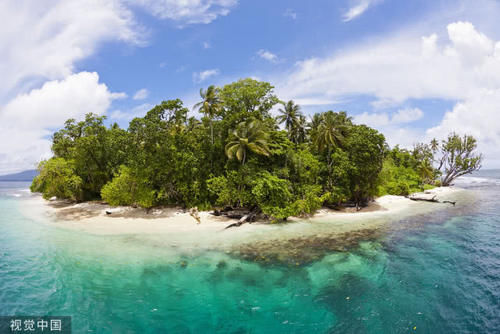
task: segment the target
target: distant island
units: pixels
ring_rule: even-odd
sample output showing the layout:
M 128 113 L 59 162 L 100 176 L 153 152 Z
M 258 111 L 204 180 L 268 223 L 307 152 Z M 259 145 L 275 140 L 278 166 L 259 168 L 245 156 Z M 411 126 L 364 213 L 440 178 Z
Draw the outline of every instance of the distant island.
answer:
M 11 174 L 4 175 L 0 175 L 0 181 L 17 181 L 21 182 L 22 181 L 27 182 L 31 182 L 38 174 L 39 176 L 39 171 L 37 170 L 28 170 L 20 172 Z
M 201 101 L 193 108 L 202 115 L 200 119 L 188 116 L 190 110 L 179 99 L 165 101 L 151 109 L 145 116 L 133 119 L 126 130 L 115 124 L 105 126 L 105 117 L 89 113 L 83 121 L 67 120 L 64 128 L 54 133 L 52 147 L 53 157 L 40 163 L 38 169 L 40 174 L 33 180 L 31 191 L 42 193 L 44 198 L 68 199 L 76 202 L 102 200 L 113 206 L 137 206 L 149 209 L 155 207 L 172 205 L 203 210 L 215 209 L 218 214 L 236 209 L 248 210 L 248 220 L 259 213 L 274 222 L 283 221 L 292 216 L 310 216 L 322 207 L 339 208 L 350 206 L 360 209 L 376 197 L 386 195 L 405 195 L 441 186 L 448 186 L 458 177 L 480 169 L 482 156 L 476 152 L 476 141 L 472 136 L 450 133 L 445 140 L 416 144 L 412 149 L 390 148 L 380 132 L 365 125 L 355 124 L 346 112 L 327 111 L 314 114 L 309 120 L 302 112 L 300 106 L 291 101 L 282 101 L 275 95 L 272 84 L 251 79 L 243 79 L 221 87 L 212 86 L 200 91 Z

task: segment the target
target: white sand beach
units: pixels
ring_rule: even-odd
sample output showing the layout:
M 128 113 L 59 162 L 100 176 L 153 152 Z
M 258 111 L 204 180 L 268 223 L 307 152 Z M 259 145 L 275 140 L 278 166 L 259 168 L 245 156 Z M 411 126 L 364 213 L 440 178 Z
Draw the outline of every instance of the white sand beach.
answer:
M 287 223 L 273 224 L 266 222 L 257 222 L 228 229 L 224 229 L 236 220 L 214 216 L 209 211 L 199 212 L 200 224 L 186 211 L 179 208 L 170 208 L 154 209 L 147 213 L 143 210 L 126 207 L 113 208 L 103 203 L 90 202 L 75 204 L 45 201 L 37 195 L 26 204 L 31 207 L 26 212 L 34 218 L 43 216 L 43 221 L 56 227 L 98 235 L 132 235 L 140 237 L 145 242 L 152 242 L 158 246 L 189 250 L 199 250 L 216 249 L 229 251 L 241 246 L 256 243 L 264 243 L 273 244 L 279 241 L 302 240 L 309 238 L 334 238 L 351 232 L 359 236 L 375 231 L 403 218 L 451 207 L 449 204 L 414 201 L 401 196 L 384 196 L 377 199 L 369 206 L 358 212 L 347 212 L 324 209 L 319 210 L 313 217 L 307 218 L 291 217 Z M 430 190 L 420 196 L 436 197 L 440 200 L 450 200 L 457 201 L 457 206 L 469 200 L 467 191 L 459 188 L 447 187 Z M 111 211 L 111 215 L 105 213 Z

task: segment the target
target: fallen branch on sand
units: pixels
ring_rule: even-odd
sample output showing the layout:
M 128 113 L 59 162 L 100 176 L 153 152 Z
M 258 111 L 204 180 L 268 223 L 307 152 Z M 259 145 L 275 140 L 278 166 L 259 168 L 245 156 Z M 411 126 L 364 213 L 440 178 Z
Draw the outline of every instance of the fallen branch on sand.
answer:
M 436 198 L 438 196 L 434 195 L 432 198 L 426 197 L 421 196 L 413 194 L 405 197 L 407 198 L 414 201 L 422 201 L 438 203 L 445 203 L 452 204 L 454 207 L 456 203 L 456 201 L 451 201 L 447 200 L 441 201 Z
M 259 210 L 258 208 L 253 210 L 249 213 L 240 218 L 237 223 L 233 223 L 225 227 L 225 229 L 241 226 L 243 224 L 247 223 L 251 223 L 255 221 L 255 217 L 260 213 L 260 208 Z

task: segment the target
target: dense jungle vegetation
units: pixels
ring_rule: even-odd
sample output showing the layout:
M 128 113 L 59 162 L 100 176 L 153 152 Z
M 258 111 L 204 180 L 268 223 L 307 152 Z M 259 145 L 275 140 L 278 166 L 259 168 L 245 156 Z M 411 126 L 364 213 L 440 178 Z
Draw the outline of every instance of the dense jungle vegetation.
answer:
M 133 205 L 147 208 L 164 205 L 178 205 L 206 209 L 225 206 L 259 208 L 267 215 L 276 219 L 310 214 L 322 206 L 338 207 L 347 203 L 361 207 L 376 196 L 387 194 L 403 195 L 441 185 L 447 186 L 457 177 L 480 168 L 481 156 L 475 153 L 476 142 L 473 137 L 450 134 L 445 141 L 416 144 L 413 149 L 389 148 L 382 133 L 365 125 L 357 124 L 344 112 L 327 111 L 315 114 L 308 119 L 293 101 L 283 102 L 275 95 L 271 84 L 250 79 L 244 79 L 221 87 L 212 86 L 200 91 L 201 101 L 194 108 L 202 115 L 201 119 L 189 116 L 190 111 L 180 99 L 164 101 L 149 111 L 144 117 L 132 119 L 127 130 L 115 124 L 105 126 L 105 117 L 89 113 L 82 122 L 69 118 L 64 127 L 53 134 L 53 157 L 38 164 L 40 173 L 34 180 L 30 190 L 43 193 L 44 198 L 54 197 L 79 201 L 101 199 L 112 205 Z

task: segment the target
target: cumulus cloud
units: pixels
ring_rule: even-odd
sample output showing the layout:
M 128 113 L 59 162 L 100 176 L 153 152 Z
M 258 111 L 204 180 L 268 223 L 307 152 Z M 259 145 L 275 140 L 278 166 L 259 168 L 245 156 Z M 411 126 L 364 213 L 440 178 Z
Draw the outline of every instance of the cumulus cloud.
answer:
M 169 19 L 177 22 L 180 27 L 191 24 L 207 24 L 213 21 L 219 17 L 228 15 L 230 11 L 239 2 L 236 0 L 185 0 L 181 1 L 175 0 L 129 0 L 128 2 L 133 5 L 140 6 L 155 16 L 161 19 Z
M 346 22 L 350 21 L 360 16 L 367 10 L 376 3 L 381 1 L 375 0 L 356 0 L 352 6 L 344 13 L 343 17 L 343 21 Z
M 193 81 L 196 83 L 200 83 L 210 78 L 219 74 L 219 70 L 217 69 L 209 69 L 207 70 L 193 73 Z
M 227 15 L 232 7 L 237 4 L 237 0 L 144 0 L 140 1 L 118 0 L 55 0 L 48 2 L 21 0 L 0 1 L 0 19 L 6 28 L 0 30 L 0 72 L 3 76 L 0 85 L 0 173 L 32 168 L 35 162 L 50 154 L 50 133 L 62 126 L 67 117 L 80 118 L 87 112 L 104 114 L 114 99 L 124 97 L 123 93 L 118 94 L 110 92 L 106 85 L 99 82 L 98 73 L 75 72 L 75 64 L 95 53 L 99 46 L 108 41 L 119 41 L 138 46 L 147 44 L 147 30 L 136 22 L 131 7 L 140 6 L 157 17 L 175 21 L 179 26 L 197 23 L 208 23 L 220 16 Z M 144 99 L 149 93 L 144 88 L 134 95 L 134 99 Z M 197 78 L 202 81 L 218 72 L 204 71 Z
M 460 100 L 480 88 L 493 88 L 500 87 L 500 44 L 491 40 L 477 31 L 470 22 L 457 22 L 447 25 L 447 39 L 440 43 L 436 34 L 422 37 L 411 36 L 395 36 L 377 44 L 351 49 L 326 58 L 311 58 L 298 63 L 295 70 L 284 79 L 283 89 L 294 93 L 294 96 L 303 97 L 321 94 L 326 97 L 342 96 L 352 94 L 367 94 L 375 97 L 386 105 L 391 103 L 398 104 L 410 98 L 436 98 Z
M 410 123 L 420 119 L 425 115 L 422 110 L 418 108 L 404 108 L 406 109 L 401 109 L 391 115 L 387 112 L 377 113 L 371 113 L 365 112 L 359 115 L 354 116 L 357 123 L 364 124 L 374 127 L 380 127 L 392 125 L 396 125 Z
M 500 103 L 500 43 L 479 30 L 470 22 L 460 21 L 448 24 L 445 31 L 418 36 L 414 30 L 387 37 L 381 41 L 344 50 L 329 57 L 307 59 L 296 64 L 295 69 L 278 82 L 277 89 L 298 100 L 319 101 L 339 99 L 361 95 L 375 98 L 373 105 L 375 112 L 358 116 L 388 132 L 388 137 L 399 138 L 404 142 L 411 138 L 412 143 L 434 137 L 442 138 L 452 131 L 474 134 L 479 140 L 480 149 L 484 151 L 488 160 L 498 162 L 495 166 L 500 166 L 500 136 L 498 125 L 500 119 L 497 115 L 497 107 Z M 416 111 L 392 115 L 380 111 L 384 108 L 400 106 L 410 99 L 439 99 L 456 102 L 455 106 L 447 112 L 441 122 L 427 132 L 423 129 L 411 130 L 404 125 L 404 121 L 421 115 Z
M 63 78 L 73 73 L 74 63 L 92 54 L 101 43 L 110 40 L 120 40 L 136 44 L 142 43 L 141 28 L 136 25 L 130 11 L 118 2 L 113 0 L 94 1 L 90 0 L 58 1 L 52 1 L 48 7 L 46 3 L 24 0 L 0 1 L 0 19 L 6 29 L 0 29 L 0 43 L 2 47 L 0 70 L 2 77 L 0 84 L 0 106 L 7 99 L 16 95 L 19 90 L 26 91 L 43 81 Z
M 266 50 L 262 49 L 257 52 L 257 55 L 261 58 L 274 63 L 278 61 L 278 56 Z
M 499 111 L 500 101 L 500 88 L 496 89 L 482 89 L 472 94 L 466 99 L 456 104 L 452 110 L 446 112 L 440 124 L 427 130 L 426 135 L 427 140 L 434 138 L 443 139 L 449 132 L 456 132 L 460 134 L 469 134 L 478 139 L 478 145 L 479 151 L 483 152 L 489 166 L 500 167 L 500 115 Z
M 59 128 L 67 118 L 81 119 L 85 114 L 92 112 L 101 115 L 105 113 L 114 99 L 123 98 L 125 94 L 110 92 L 107 86 L 99 81 L 98 73 L 80 72 L 81 73 L 69 75 L 66 79 L 46 82 L 42 87 L 17 96 L 2 108 L 0 115 L 0 150 L 2 158 L 0 164 L 0 173 L 23 169 L 33 168 L 36 162 L 50 155 L 50 136 L 54 128 Z
M 136 100 L 141 100 L 146 99 L 149 95 L 149 91 L 145 88 L 139 90 L 134 94 L 133 99 Z
M 0 86 L 0 173 L 32 168 L 36 162 L 50 154 L 49 140 L 51 132 L 63 125 L 66 119 L 72 117 L 79 118 L 88 112 L 103 114 L 114 99 L 125 96 L 110 92 L 106 86 L 99 82 L 98 74 L 85 72 L 74 74 L 75 63 L 93 54 L 100 45 L 107 41 L 122 41 L 135 45 L 142 45 L 144 41 L 144 30 L 135 22 L 131 11 L 117 0 L 107 0 L 97 1 L 91 0 L 53 1 L 46 3 L 24 0 L 8 1 L 0 1 L 0 19 L 7 28 L 0 30 L 0 42 L 2 46 L 0 66 L 1 77 Z

